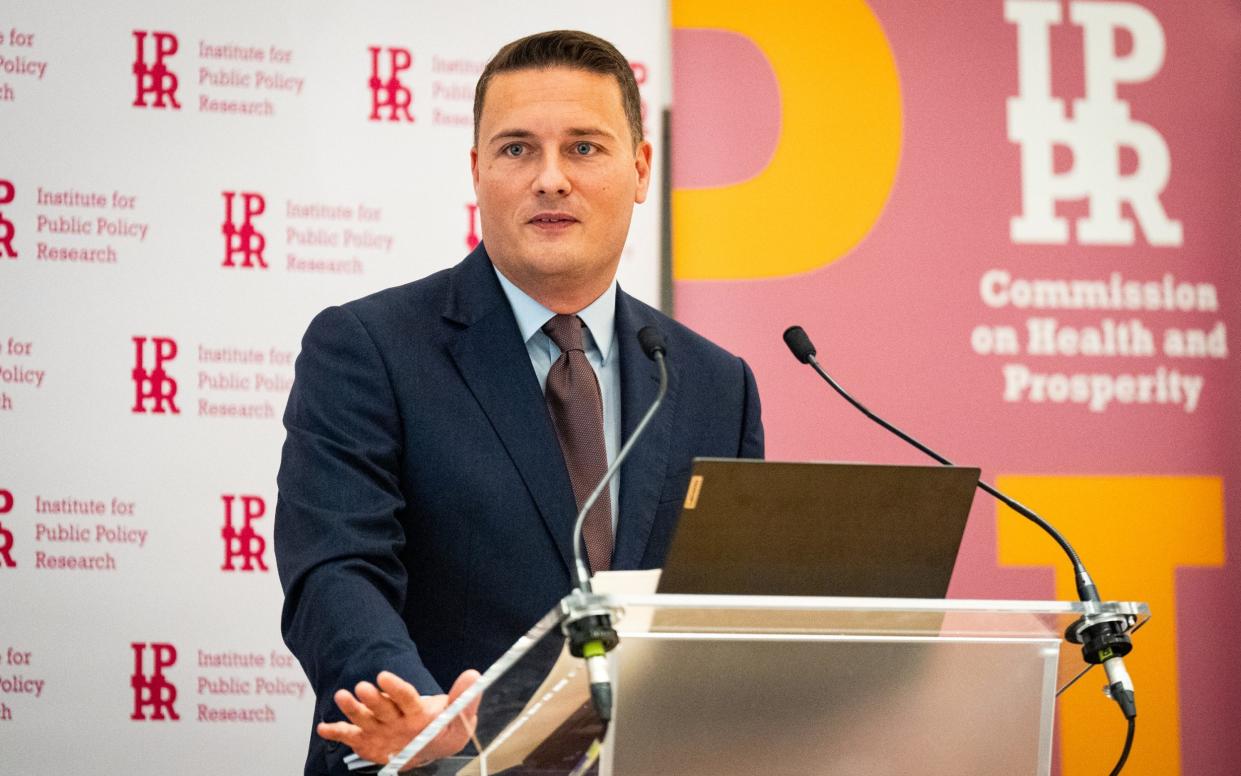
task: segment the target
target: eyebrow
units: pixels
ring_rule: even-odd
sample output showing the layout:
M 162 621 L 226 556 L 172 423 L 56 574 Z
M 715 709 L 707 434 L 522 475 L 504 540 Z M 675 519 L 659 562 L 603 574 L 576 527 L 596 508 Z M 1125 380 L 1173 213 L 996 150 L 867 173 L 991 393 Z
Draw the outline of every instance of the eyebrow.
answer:
M 537 137 L 535 132 L 528 130 L 515 128 L 500 131 L 493 135 L 489 141 L 490 145 L 498 141 L 515 140 L 527 140 Z M 615 134 L 605 129 L 597 127 L 572 127 L 566 130 L 566 134 L 571 137 L 603 137 L 616 140 Z

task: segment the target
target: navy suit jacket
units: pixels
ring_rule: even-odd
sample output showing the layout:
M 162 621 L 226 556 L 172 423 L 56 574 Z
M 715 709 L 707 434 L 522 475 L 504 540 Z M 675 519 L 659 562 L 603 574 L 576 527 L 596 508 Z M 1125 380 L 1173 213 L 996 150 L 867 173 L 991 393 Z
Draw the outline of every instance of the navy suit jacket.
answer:
M 410 681 L 424 694 L 443 692 L 465 668 L 484 669 L 571 590 L 571 530 L 576 510 L 568 475 L 540 386 L 506 298 L 482 245 L 454 268 L 319 313 L 305 334 L 284 419 L 286 427 L 274 531 L 279 574 L 286 596 L 282 619 L 283 638 L 302 664 L 317 694 L 316 720 L 343 719 L 331 695 L 387 669 Z M 640 350 L 635 332 L 655 324 L 665 335 L 670 385 L 665 403 L 623 467 L 613 569 L 661 567 L 678 516 L 693 456 L 762 457 L 764 440 L 753 373 L 744 362 L 638 300 L 618 292 L 616 314 L 621 376 L 622 438 L 626 440 L 657 393 L 658 369 Z M 306 774 L 338 772 L 348 749 L 312 735 Z

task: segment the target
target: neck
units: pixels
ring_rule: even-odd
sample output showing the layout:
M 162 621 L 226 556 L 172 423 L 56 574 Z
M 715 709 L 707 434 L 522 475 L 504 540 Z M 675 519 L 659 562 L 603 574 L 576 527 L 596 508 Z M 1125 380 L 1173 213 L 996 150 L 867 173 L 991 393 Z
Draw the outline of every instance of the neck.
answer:
M 527 291 L 530 296 L 549 310 L 559 314 L 576 314 L 587 307 L 602 295 L 610 283 L 588 291 L 571 291 L 562 293 L 544 294 L 534 293 Z
M 576 314 L 587 307 L 607 291 L 613 280 L 613 276 L 584 282 L 581 278 L 541 278 L 534 280 L 512 277 L 504 273 L 509 280 L 526 294 L 552 312 L 559 314 Z

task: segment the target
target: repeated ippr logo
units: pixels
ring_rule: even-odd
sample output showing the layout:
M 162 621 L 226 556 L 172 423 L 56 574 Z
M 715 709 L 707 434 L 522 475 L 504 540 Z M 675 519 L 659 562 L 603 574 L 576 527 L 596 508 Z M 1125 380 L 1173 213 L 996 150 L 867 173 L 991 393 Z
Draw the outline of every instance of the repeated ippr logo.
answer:
M 1160 198 L 1171 176 L 1171 159 L 1167 143 L 1155 127 L 1133 118 L 1131 103 L 1118 97 L 1117 86 L 1148 81 L 1159 73 L 1165 58 L 1165 34 L 1157 18 L 1146 8 L 1129 2 L 1068 2 L 1069 23 L 1081 29 L 1085 97 L 1073 100 L 1071 112 L 1053 93 L 1051 28 L 1063 24 L 1064 4 L 1059 0 L 1007 0 L 1004 7 L 1005 19 L 1017 27 L 1019 93 L 1007 102 L 1008 138 L 1021 148 L 1022 213 L 1010 221 L 1010 236 L 1014 243 L 1068 244 L 1070 237 L 1068 221 L 1054 212 L 1058 202 L 1087 201 L 1088 215 L 1075 221 L 1076 242 L 1083 245 L 1134 245 L 1136 238 L 1135 219 L 1149 245 L 1180 246 L 1183 240 L 1182 223 L 1167 216 Z M 1053 151 L 1058 144 L 1072 150 L 1073 163 L 1067 171 L 1056 172 Z M 1135 171 L 1121 174 L 1121 148 L 1131 149 L 1137 160 Z M 1120 33 L 1127 33 L 1133 44 L 1126 54 L 1119 53 L 1117 41 Z M 1127 217 L 1121 207 L 1128 204 L 1135 218 Z
M 4 213 L 0 210 L 0 257 L 5 257 L 11 259 L 17 259 L 18 255 L 12 244 L 16 231 L 15 225 L 5 217 Z M 9 181 L 0 179 L 0 205 L 6 205 L 12 203 L 15 198 L 15 186 Z
M 136 51 L 132 68 L 136 84 L 136 95 L 132 106 L 137 107 L 170 108 L 179 110 L 181 106 L 177 100 L 176 95 L 179 84 L 176 74 L 169 68 L 166 60 L 177 53 L 179 46 L 177 37 L 171 33 L 133 30 Z
M 644 87 L 649 78 L 649 70 L 645 63 L 637 61 L 630 61 L 630 67 L 635 79 L 635 81 L 640 90 Z M 648 122 L 648 104 L 646 99 L 640 97 L 640 116 L 643 128 L 644 135 L 649 135 L 650 129 Z
M 177 697 L 176 685 L 169 680 L 164 671 L 175 664 L 177 659 L 177 650 L 171 643 L 131 643 L 134 659 L 134 669 L 131 679 L 134 704 L 130 719 L 136 721 L 147 721 L 180 720 L 179 716 L 174 707 Z M 151 654 L 151 673 L 144 672 L 146 661 L 145 654 L 149 646 Z
M 265 500 L 258 495 L 244 495 L 222 494 L 221 498 L 224 508 L 224 521 L 221 533 L 224 546 L 224 560 L 221 571 L 265 572 L 269 570 L 263 558 L 266 547 L 266 539 L 255 530 L 254 521 L 263 517 L 266 511 Z M 240 524 L 235 523 L 234 504 L 240 507 Z M 240 568 L 234 564 L 240 559 Z
M 259 193 L 222 191 L 225 213 L 221 230 L 224 236 L 224 254 L 223 267 L 260 268 L 265 270 L 268 266 L 263 254 L 266 246 L 265 235 L 255 226 L 254 219 L 265 212 L 265 198 Z
M 374 121 L 384 120 L 381 114 L 387 112 L 386 121 L 403 121 L 412 123 L 414 119 L 410 111 L 413 98 L 411 90 L 401 81 L 400 74 L 412 66 L 413 58 L 408 48 L 368 46 L 371 58 L 371 75 L 368 82 L 372 98 L 372 107 L 369 120 Z
M 156 414 L 181 413 L 175 402 L 178 387 L 176 380 L 167 372 L 166 364 L 176 358 L 178 350 L 175 340 L 167 337 L 155 337 L 135 336 L 131 338 L 135 348 L 135 360 L 131 374 L 135 387 L 135 399 L 132 412 L 138 414 L 152 413 Z
M 4 524 L 0 521 L 0 568 L 14 568 L 18 564 L 13 560 L 11 552 L 13 548 L 14 540 L 12 532 L 5 528 Z M 7 514 L 12 511 L 14 500 L 12 494 L 9 490 L 0 488 L 0 515 Z
M 481 240 L 478 207 L 477 203 L 466 203 L 467 219 L 467 230 L 465 241 L 468 250 L 472 251 L 478 245 Z

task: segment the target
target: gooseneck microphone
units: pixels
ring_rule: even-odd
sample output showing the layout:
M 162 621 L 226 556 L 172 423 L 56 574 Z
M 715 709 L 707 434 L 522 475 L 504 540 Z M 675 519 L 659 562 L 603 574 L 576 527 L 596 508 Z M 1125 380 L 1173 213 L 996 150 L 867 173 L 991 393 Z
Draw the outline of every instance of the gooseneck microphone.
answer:
M 941 464 L 948 466 L 954 465 L 951 461 L 869 410 L 846 391 L 823 369 L 816 358 L 817 352 L 809 337 L 800 326 L 792 326 L 785 330 L 783 337 L 786 344 L 798 360 L 809 365 L 842 397 L 870 419 Z M 1081 601 L 1099 601 L 1097 589 L 1076 552 L 1062 534 L 1033 511 L 984 482 L 980 481 L 978 487 L 1036 524 L 1051 536 L 1068 555 L 1074 567 L 1077 590 Z
M 585 659 L 590 683 L 592 703 L 604 723 L 611 720 L 612 692 L 606 654 L 618 644 L 619 638 L 611 624 L 610 613 L 604 608 L 571 608 L 561 628 L 568 638 L 570 654 Z M 588 594 L 592 592 L 582 537 L 584 522 L 587 514 L 616 474 L 663 401 L 668 389 L 668 378 L 665 360 L 666 346 L 662 334 L 654 326 L 646 326 L 638 332 L 637 337 L 644 354 L 659 366 L 659 387 L 656 397 L 599 482 L 583 503 L 574 525 L 572 538 L 575 566 L 575 587 L 577 593 Z
M 1088 615 L 1069 627 L 1065 635 L 1070 642 L 1082 645 L 1083 656 L 1087 663 L 1103 665 L 1108 678 L 1108 693 L 1119 705 L 1127 720 L 1132 721 L 1136 716 L 1133 685 L 1122 659 L 1133 649 L 1124 618 L 1119 615 Z M 870 419 L 943 465 L 953 465 L 949 460 L 869 410 L 846 391 L 823 368 L 816 357 L 817 352 L 809 337 L 800 326 L 790 326 L 783 334 L 785 343 L 800 362 L 808 364 L 842 397 Z M 1035 512 L 980 479 L 978 487 L 1019 514 L 1036 524 L 1053 538 L 1070 559 L 1074 569 L 1076 589 L 1080 600 L 1087 603 L 1099 603 L 1100 599 L 1097 588 L 1076 551 L 1062 534 Z

